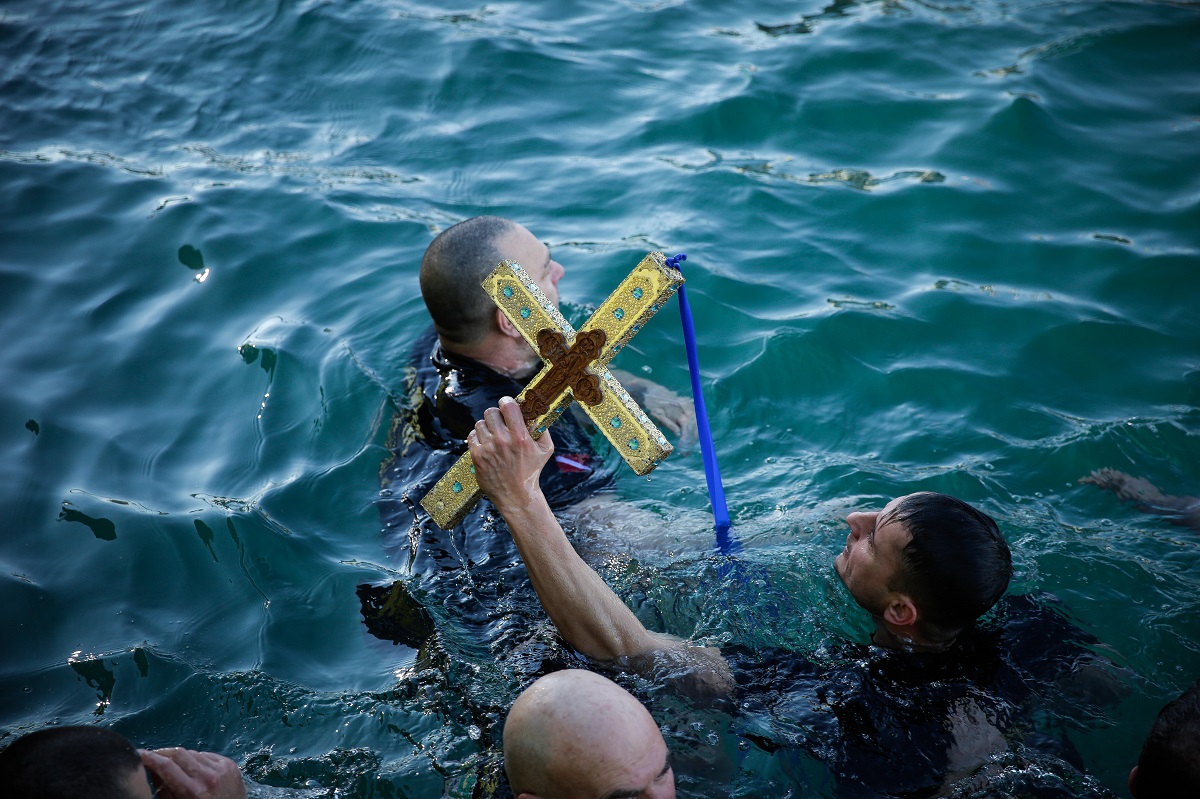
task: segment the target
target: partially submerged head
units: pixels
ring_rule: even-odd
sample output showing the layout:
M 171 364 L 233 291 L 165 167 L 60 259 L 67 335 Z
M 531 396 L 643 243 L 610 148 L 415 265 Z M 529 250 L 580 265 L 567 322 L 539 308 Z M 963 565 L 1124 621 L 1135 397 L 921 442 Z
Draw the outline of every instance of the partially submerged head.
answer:
M 481 282 L 502 260 L 509 259 L 520 264 L 557 307 L 557 283 L 564 269 L 551 258 L 547 247 L 517 222 L 495 216 L 476 216 L 458 223 L 440 233 L 428 247 L 421 262 L 420 283 L 422 295 L 443 344 L 454 351 L 469 354 L 503 324 L 496 306 L 481 287 Z
M 958 633 L 990 609 L 1006 590 L 1012 571 L 1010 551 L 994 520 L 969 504 L 944 494 L 922 492 L 894 499 L 881 512 L 853 512 L 846 518 L 851 530 L 845 549 L 835 559 L 835 570 L 857 602 L 875 616 L 881 625 L 881 643 L 909 641 L 919 645 L 941 646 L 952 642 Z
M 84 796 L 94 799 L 149 799 L 152 794 L 141 759 L 135 747 L 120 734 L 107 728 L 88 726 L 65 726 L 39 730 L 22 736 L 0 753 L 0 785 L 5 786 L 4 796 L 14 799 L 71 799 Z
M 1138 799 L 1164 799 L 1168 797 L 1200 796 L 1200 680 L 1186 692 L 1163 707 L 1156 719 L 1144 743 L 1138 762 L 1129 775 L 1129 792 Z
M 651 715 L 637 699 L 608 679 L 584 670 L 565 670 L 542 677 L 522 693 L 513 704 L 506 720 L 503 736 L 505 767 L 514 796 L 535 799 L 670 799 L 676 795 L 667 747 Z

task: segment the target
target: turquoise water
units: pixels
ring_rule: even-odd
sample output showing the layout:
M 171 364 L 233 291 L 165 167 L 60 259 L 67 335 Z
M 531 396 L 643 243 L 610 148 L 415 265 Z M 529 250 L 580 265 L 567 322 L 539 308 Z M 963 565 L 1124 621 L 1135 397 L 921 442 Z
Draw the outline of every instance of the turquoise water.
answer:
M 1200 3 L 763 1 L 747 12 L 716 1 L 506 3 L 454 6 L 406 2 L 0 3 L 0 431 L 5 527 L 0 552 L 0 735 L 58 723 L 106 723 L 143 745 L 186 744 L 231 754 L 257 782 L 331 795 L 435 797 L 461 790 L 487 751 L 469 696 L 503 707 L 520 686 L 465 644 L 438 679 L 417 673 L 416 653 L 366 634 L 354 586 L 396 580 L 400 567 L 381 546 L 377 479 L 408 348 L 425 326 L 415 267 L 435 232 L 478 212 L 512 216 L 547 241 L 568 272 L 560 288 L 569 317 L 580 321 L 648 250 L 684 251 L 710 412 L 734 522 L 752 560 L 793 586 L 795 626 L 778 634 L 804 648 L 863 635 L 867 624 L 838 589 L 828 563 L 844 541 L 844 513 L 920 488 L 954 492 L 996 516 L 1015 551 L 1014 592 L 1053 592 L 1127 673 L 1128 696 L 1070 734 L 1092 776 L 1117 795 L 1156 710 L 1200 676 L 1200 535 L 1076 481 L 1099 466 L 1145 476 L 1167 493 L 1200 495 Z M 622 494 L 669 519 L 706 509 L 701 458 L 691 451 L 674 456 L 648 479 L 622 475 Z M 663 592 L 660 613 L 678 634 L 738 638 L 761 636 L 759 610 Z M 641 333 L 615 364 L 687 391 L 679 323 L 668 312 Z M 668 587 L 712 576 L 710 552 L 700 539 L 688 555 L 646 560 L 642 578 Z M 729 794 L 770 797 L 784 790 L 745 770 Z M 623 560 L 605 573 L 621 587 L 633 581 Z

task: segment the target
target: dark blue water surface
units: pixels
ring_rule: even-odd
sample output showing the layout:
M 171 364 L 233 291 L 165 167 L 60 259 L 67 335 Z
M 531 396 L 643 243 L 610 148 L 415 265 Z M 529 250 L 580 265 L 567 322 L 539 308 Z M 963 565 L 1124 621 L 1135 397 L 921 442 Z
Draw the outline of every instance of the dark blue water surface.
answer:
M 495 752 L 488 728 L 521 688 L 520 678 L 465 641 L 444 640 L 437 664 L 366 632 L 355 587 L 403 577 L 380 529 L 378 478 L 408 350 L 426 326 L 416 267 L 432 236 L 456 221 L 485 211 L 515 218 L 547 241 L 568 272 L 560 287 L 568 317 L 580 322 L 648 250 L 684 251 L 714 436 L 745 561 L 771 578 L 771 609 L 756 607 L 752 590 L 721 592 L 708 538 L 693 522 L 708 509 L 699 453 L 677 453 L 647 479 L 621 473 L 620 495 L 680 529 L 673 555 L 614 559 L 601 570 L 650 623 L 709 642 L 782 643 L 809 654 L 864 637 L 869 623 L 841 590 L 828 564 L 845 539 L 844 514 L 922 488 L 958 494 L 996 516 L 1015 554 L 1014 594 L 1052 594 L 1110 662 L 1119 697 L 1094 714 L 1055 709 L 1083 765 L 1079 792 L 1124 794 L 1125 775 L 1158 708 L 1200 677 L 1200 534 L 1077 480 L 1103 466 L 1145 477 L 1168 494 L 1200 496 L 1200 3 L 1180 2 L 758 2 L 594 0 L 460 5 L 408 2 L 51 2 L 0 2 L 0 470 L 2 482 L 0 740 L 53 723 L 103 723 L 145 746 L 179 744 L 229 753 L 257 783 L 324 796 L 466 796 Z M 720 782 L 680 781 L 690 796 L 830 796 L 814 755 L 785 763 L 727 730 L 668 732 L 675 749 L 716 747 L 736 763 Z M 615 364 L 685 393 L 688 370 L 671 308 L 634 339 Z M 554 645 L 547 621 L 530 609 L 543 640 Z

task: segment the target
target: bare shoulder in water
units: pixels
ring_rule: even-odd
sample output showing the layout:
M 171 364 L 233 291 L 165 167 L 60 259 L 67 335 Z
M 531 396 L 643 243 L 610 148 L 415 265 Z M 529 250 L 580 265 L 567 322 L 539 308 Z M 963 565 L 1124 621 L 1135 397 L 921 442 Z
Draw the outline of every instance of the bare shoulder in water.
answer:
M 668 517 L 634 503 L 620 499 L 610 491 L 593 495 L 565 508 L 558 514 L 565 529 L 584 560 L 592 563 L 616 552 L 678 554 L 711 545 L 713 521 L 711 515 L 699 512 L 675 511 Z

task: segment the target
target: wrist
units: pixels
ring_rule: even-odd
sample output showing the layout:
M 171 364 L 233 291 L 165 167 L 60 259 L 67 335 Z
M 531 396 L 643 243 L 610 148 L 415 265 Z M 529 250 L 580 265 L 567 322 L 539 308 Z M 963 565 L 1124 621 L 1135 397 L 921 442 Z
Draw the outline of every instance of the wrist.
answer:
M 540 507 L 548 505 L 538 481 L 534 480 L 531 485 L 523 485 L 516 491 L 502 493 L 490 498 L 493 504 L 501 514 L 506 516 L 511 513 L 534 514 Z

